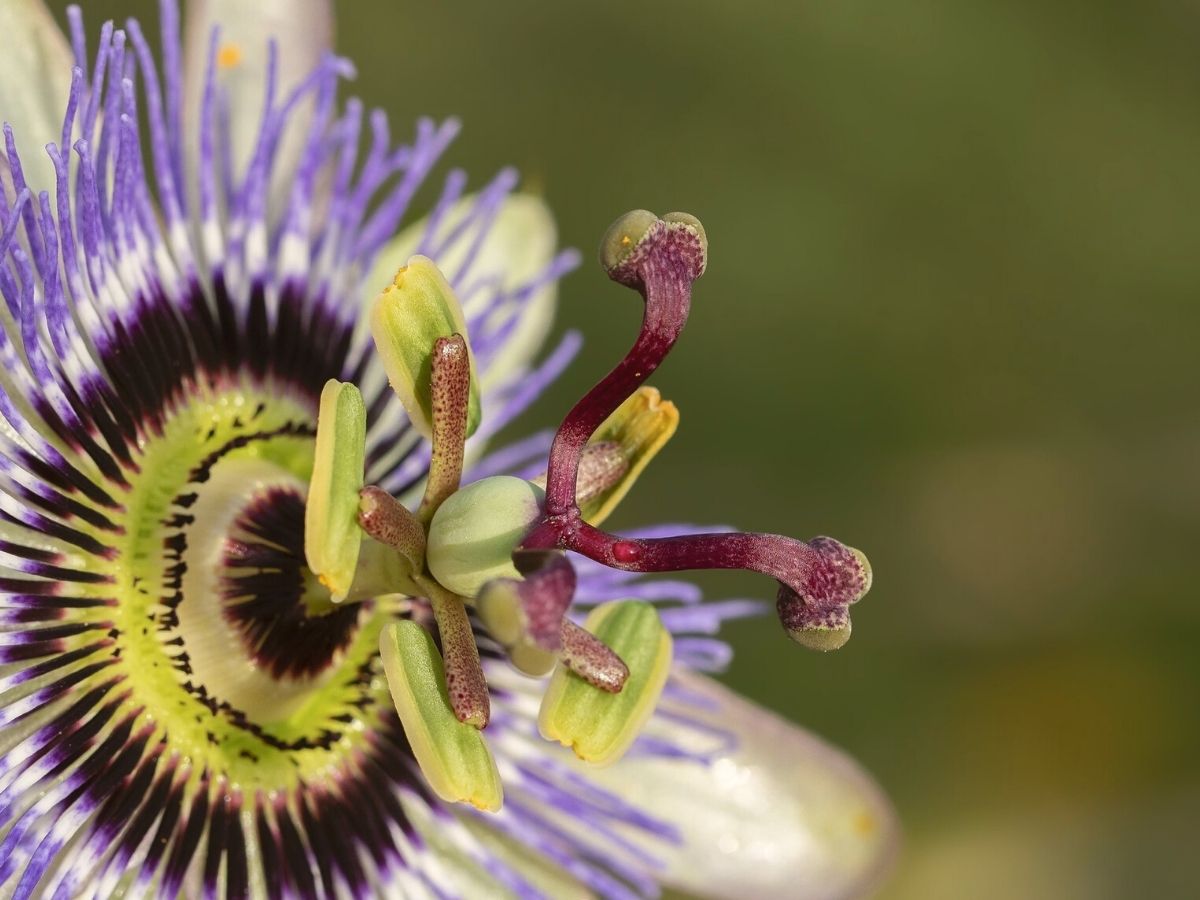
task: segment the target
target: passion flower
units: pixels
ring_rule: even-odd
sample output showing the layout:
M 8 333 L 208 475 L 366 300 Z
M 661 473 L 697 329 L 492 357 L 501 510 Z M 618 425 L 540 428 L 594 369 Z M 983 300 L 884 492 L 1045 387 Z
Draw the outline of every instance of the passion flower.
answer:
M 488 452 L 487 443 L 559 374 L 579 343 L 573 333 L 535 365 L 553 310 L 557 281 L 577 260 L 558 250 L 546 205 L 519 193 L 508 169 L 469 195 L 465 174 L 451 171 L 425 216 L 412 206 L 459 127 L 422 120 L 409 140 L 394 142 L 385 116 L 337 95 L 352 66 L 327 52 L 333 22 L 327 2 L 192 2 L 184 28 L 174 0 L 162 0 L 158 52 L 136 21 L 104 25 L 91 43 L 77 8 L 64 38 L 39 0 L 0 3 L 0 120 L 5 121 L 0 176 L 0 896 L 25 897 L 653 896 L 664 883 L 712 896 L 848 896 L 875 881 L 895 841 L 891 811 L 873 782 L 844 755 L 694 673 L 723 667 L 729 649 L 713 635 L 725 619 L 759 611 L 743 601 L 705 603 L 691 583 L 643 573 L 714 565 L 753 568 L 781 581 L 780 613 L 790 633 L 836 631 L 867 582 L 864 562 L 841 544 L 722 533 L 680 539 L 672 525 L 615 537 L 596 528 L 674 427 L 674 409 L 639 385 L 678 334 L 695 270 L 698 223 L 687 217 L 644 218 L 606 241 L 606 268 L 647 297 L 647 327 L 627 362 L 571 412 L 560 431 Z M 418 340 L 374 302 L 403 266 L 456 300 L 435 341 Z M 485 525 L 502 553 L 493 567 L 454 542 Z M 488 478 L 517 478 L 535 506 L 513 514 Z M 538 734 L 539 702 L 545 734 L 601 761 L 629 752 L 609 769 L 588 767 Z M 521 674 L 547 663 L 564 665 L 548 682 Z M 437 524 L 475 491 L 455 530 Z M 484 574 L 477 588 L 453 580 L 472 565 Z

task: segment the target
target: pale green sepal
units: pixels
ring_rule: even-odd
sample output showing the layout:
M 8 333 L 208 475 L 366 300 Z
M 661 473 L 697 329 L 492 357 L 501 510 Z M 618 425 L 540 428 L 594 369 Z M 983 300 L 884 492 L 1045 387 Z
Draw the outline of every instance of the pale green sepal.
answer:
M 438 268 L 456 278 L 470 258 L 469 278 L 474 282 L 495 284 L 500 291 L 510 293 L 536 279 L 553 260 L 557 246 L 557 231 L 552 212 L 542 197 L 518 193 L 503 199 L 480 244 L 476 228 L 461 227 L 477 208 L 478 195 L 467 195 L 444 212 L 432 236 L 428 217 L 410 224 L 383 247 L 365 283 L 375 286 L 386 284 L 398 268 L 424 245 L 439 244 Z M 553 323 L 557 294 L 557 281 L 550 281 L 522 300 L 516 319 L 503 344 L 491 354 L 486 368 L 478 373 L 484 391 L 508 384 L 525 372 L 543 344 Z M 501 327 L 515 312 L 511 303 L 496 305 L 491 295 L 479 297 L 463 311 L 467 316 L 485 313 L 485 328 Z
M 430 524 L 426 552 L 426 561 L 430 571 L 440 584 L 463 597 L 475 598 L 485 583 L 492 579 L 521 577 L 511 561 L 514 550 L 541 514 L 544 497 L 542 489 L 528 481 L 511 476 L 492 476 L 465 486 L 447 498 L 438 509 Z
M 380 651 L 391 694 L 414 756 L 434 792 L 447 802 L 465 802 L 485 811 L 496 812 L 501 808 L 503 796 L 498 770 L 486 742 L 478 729 L 457 719 L 450 704 L 442 660 L 429 633 L 411 620 L 401 620 L 387 626 L 381 633 Z
M 628 468 L 616 483 L 582 505 L 581 512 L 585 520 L 592 525 L 598 525 L 606 519 L 628 492 L 644 469 L 675 432 L 679 421 L 679 411 L 671 401 L 662 401 L 660 393 L 655 387 L 643 386 L 628 398 L 600 425 L 589 443 L 609 441 L 618 443 Z
M 203 97 L 209 72 L 210 44 L 214 28 L 219 30 L 215 77 L 218 91 L 229 101 L 222 123 L 234 176 L 243 177 L 259 140 L 268 80 L 274 82 L 276 98 L 289 97 L 333 49 L 335 28 L 333 0 L 189 0 L 183 5 L 183 119 L 188 171 L 186 183 L 194 185 L 201 160 L 199 156 L 200 134 L 216 124 L 201 120 Z M 271 168 L 271 208 L 283 208 L 294 186 L 296 169 L 314 127 L 324 127 L 325 122 L 314 122 L 315 97 L 303 94 L 295 98 L 276 141 Z M 278 51 L 273 57 L 269 50 L 273 41 Z
M 0 0 L 0 33 L 5 36 L 0 57 L 0 121 L 11 125 L 20 154 L 25 179 L 36 197 L 38 190 L 54 190 L 55 176 L 53 166 L 44 149 L 47 143 L 60 143 L 63 120 L 71 82 L 73 56 L 69 43 L 43 0 Z M 11 194 L 12 186 L 3 150 L 0 149 L 0 182 Z M 65 157 L 70 150 L 59 148 Z
M 347 595 L 354 580 L 361 546 L 362 532 L 357 521 L 360 491 L 364 481 L 366 410 L 361 394 L 354 385 L 330 379 L 324 387 L 320 400 L 313 466 L 305 512 L 305 556 L 309 567 L 337 602 Z
M 595 608 L 585 621 L 585 628 L 618 654 L 629 668 L 629 677 L 619 693 L 609 693 L 595 688 L 561 666 L 556 669 L 543 698 L 538 720 L 539 730 L 543 737 L 572 748 L 580 759 L 597 766 L 607 766 L 621 758 L 631 745 L 654 710 L 668 677 L 672 654 L 672 639 L 652 605 L 639 601 L 618 601 Z
M 662 845 L 660 882 L 683 896 L 769 900 L 872 898 L 895 859 L 901 842 L 897 813 L 873 778 L 845 752 L 703 676 L 677 666 L 671 678 L 690 699 L 684 707 L 692 726 L 682 728 L 672 719 L 655 716 L 646 732 L 676 746 L 684 756 L 631 754 L 618 767 L 584 772 L 597 787 L 628 797 L 677 825 L 680 840 Z M 974 896 L 969 890 L 951 896 Z
M 459 333 L 470 346 L 462 310 L 452 288 L 434 263 L 423 256 L 413 256 L 406 266 L 397 271 L 392 283 L 376 299 L 370 318 L 371 333 L 392 387 L 404 406 L 415 429 L 427 438 L 432 438 L 431 361 L 434 343 L 437 338 Z M 473 353 L 471 357 L 471 387 L 468 411 L 467 435 L 473 434 L 481 420 L 480 392 Z

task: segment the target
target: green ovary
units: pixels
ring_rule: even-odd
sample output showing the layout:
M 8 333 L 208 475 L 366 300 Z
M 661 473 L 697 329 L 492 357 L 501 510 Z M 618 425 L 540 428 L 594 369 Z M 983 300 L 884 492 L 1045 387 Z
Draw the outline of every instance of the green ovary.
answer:
M 232 504 L 252 500 L 253 485 L 241 499 L 231 485 L 248 472 L 263 480 L 302 490 L 311 473 L 315 411 L 308 403 L 249 387 L 195 393 L 172 412 L 161 433 L 144 438 L 138 471 L 129 473 L 130 489 L 109 488 L 123 508 L 108 513 L 124 533 L 92 530 L 97 538 L 117 550 L 110 561 L 87 560 L 87 569 L 109 575 L 112 583 L 64 586 L 63 592 L 109 598 L 115 605 L 82 612 L 88 617 L 110 621 L 117 664 L 126 681 L 115 690 L 128 691 L 127 708 L 141 710 L 134 732 L 152 725 L 151 745 L 165 734 L 169 750 L 192 762 L 193 770 L 225 775 L 229 784 L 245 791 L 285 789 L 329 769 L 370 738 L 366 724 L 390 707 L 386 685 L 374 659 L 386 614 L 381 605 L 364 609 L 352 639 L 321 673 L 308 680 L 280 680 L 278 695 L 266 670 L 254 674 L 262 685 L 252 709 L 223 708 L 219 678 L 206 684 L 199 666 L 183 672 L 179 654 L 188 652 L 189 635 L 199 645 L 211 623 L 205 616 L 220 616 L 220 597 L 188 594 L 197 573 L 176 575 L 176 552 L 167 539 L 181 534 L 188 540 L 184 559 L 211 558 L 225 540 L 211 519 L 215 486 L 221 485 Z M 227 641 L 226 652 L 253 664 L 243 645 Z M 85 635 L 70 640 L 66 651 L 94 640 Z M 107 681 L 114 666 L 91 678 Z M 195 473 L 207 468 L 209 477 L 194 482 Z M 200 582 L 215 586 L 215 577 Z

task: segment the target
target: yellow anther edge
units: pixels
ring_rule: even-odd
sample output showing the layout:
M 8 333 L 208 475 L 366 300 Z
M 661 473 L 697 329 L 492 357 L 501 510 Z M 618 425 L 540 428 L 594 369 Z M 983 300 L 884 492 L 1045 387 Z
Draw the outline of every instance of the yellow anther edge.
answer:
M 628 462 L 628 469 L 616 484 L 583 505 L 581 511 L 586 521 L 596 526 L 608 517 L 628 492 L 644 469 L 675 432 L 679 421 L 679 411 L 672 402 L 663 400 L 657 388 L 642 386 L 606 419 L 592 437 L 590 443 L 612 441 L 619 444 L 623 455 Z

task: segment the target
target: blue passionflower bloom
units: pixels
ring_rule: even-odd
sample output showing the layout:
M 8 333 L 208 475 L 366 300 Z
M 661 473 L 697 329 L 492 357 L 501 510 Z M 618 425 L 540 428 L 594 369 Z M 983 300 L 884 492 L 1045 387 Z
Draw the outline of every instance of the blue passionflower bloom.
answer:
M 409 137 L 394 141 L 385 116 L 337 94 L 352 65 L 331 53 L 331 3 L 221 0 L 162 1 L 160 36 L 151 40 L 135 20 L 88 34 L 78 7 L 64 36 L 39 0 L 6 0 L 1 6 L 0 177 L 0 897 L 647 897 L 667 886 L 712 897 L 849 897 L 868 891 L 891 858 L 896 832 L 892 810 L 874 783 L 847 756 L 707 679 L 731 654 L 716 636 L 723 621 L 762 610 L 750 600 L 705 601 L 693 583 L 653 572 L 744 567 L 776 578 L 782 624 L 798 642 L 829 650 L 849 637 L 848 606 L 870 586 L 865 557 L 837 542 L 659 525 L 617 537 L 596 527 L 674 426 L 673 409 L 642 384 L 677 338 L 708 251 L 700 223 L 682 214 L 625 216 L 601 248 L 608 276 L 643 295 L 647 319 L 634 350 L 550 432 L 499 449 L 488 446 L 566 367 L 581 341 L 573 332 L 544 354 L 560 277 L 577 264 L 577 253 L 558 250 L 551 213 L 506 170 L 469 193 L 466 174 L 451 170 L 424 216 L 413 205 L 459 128 L 422 119 Z M 313 492 L 329 470 L 362 492 L 352 544 L 365 560 L 344 592 L 313 564 Z M 437 777 L 447 746 L 424 715 L 464 728 L 503 785 L 503 802 L 456 803 Z M 408 311 L 372 319 L 381 290 L 425 271 L 455 325 L 432 346 L 405 345 Z M 646 721 L 623 760 L 598 769 L 543 736 L 583 748 L 597 722 L 555 718 L 554 704 Z M 360 462 L 339 452 L 316 464 L 331 393 L 361 398 Z M 669 655 L 646 653 L 612 625 L 611 600 L 638 601 L 620 608 Z M 430 668 L 417 673 L 404 653 L 428 634 Z M 526 516 L 507 543 L 496 536 L 518 506 Z M 470 543 L 487 529 L 496 564 Z M 665 682 L 644 689 L 651 657 Z M 530 671 L 555 668 L 550 688 Z M 412 362 L 412 384 L 391 369 Z

